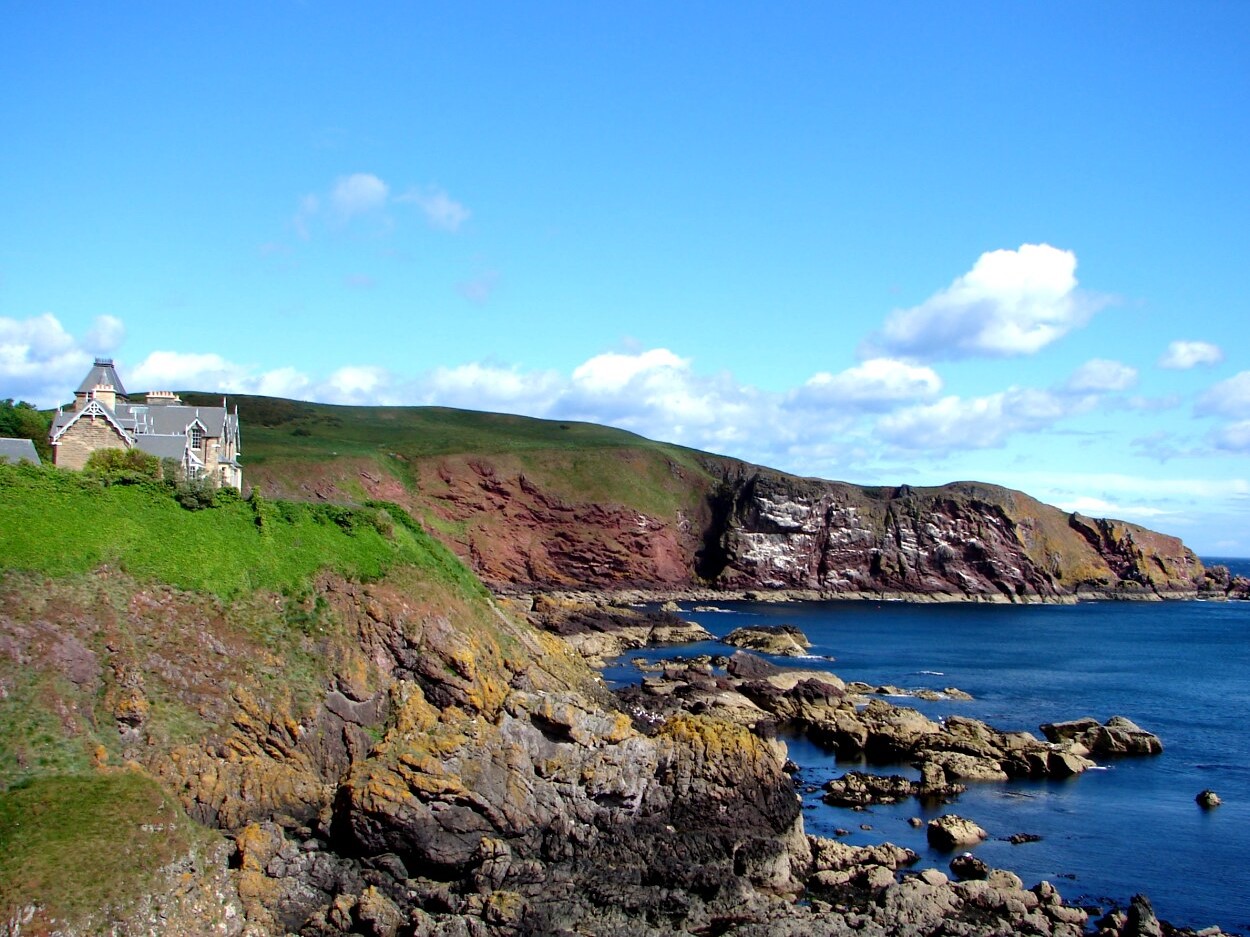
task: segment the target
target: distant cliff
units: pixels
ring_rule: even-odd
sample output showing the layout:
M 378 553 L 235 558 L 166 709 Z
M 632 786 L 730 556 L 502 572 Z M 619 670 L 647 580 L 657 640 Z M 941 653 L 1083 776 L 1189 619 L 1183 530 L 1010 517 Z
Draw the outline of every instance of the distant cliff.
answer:
M 1132 524 L 1065 513 L 1019 492 L 969 481 L 938 487 L 869 487 L 797 477 L 743 462 L 655 442 L 610 428 L 432 408 L 348 408 L 242 398 L 243 420 L 256 413 L 249 439 L 249 477 L 269 494 L 346 503 L 373 498 L 401 503 L 495 588 L 786 591 L 824 595 L 884 594 L 1006 601 L 1056 600 L 1074 596 L 1181 597 L 1212 586 L 1201 563 L 1180 540 Z
M 1136 596 L 1192 594 L 1203 580 L 1203 564 L 1177 539 L 1132 524 L 1068 514 L 1023 494 L 996 486 L 965 482 L 930 488 L 871 488 L 792 477 L 740 464 L 729 470 L 711 497 L 714 513 L 696 562 L 702 578 L 726 588 L 815 590 L 825 593 L 889 592 L 937 596 L 1023 600 L 1087 594 Z

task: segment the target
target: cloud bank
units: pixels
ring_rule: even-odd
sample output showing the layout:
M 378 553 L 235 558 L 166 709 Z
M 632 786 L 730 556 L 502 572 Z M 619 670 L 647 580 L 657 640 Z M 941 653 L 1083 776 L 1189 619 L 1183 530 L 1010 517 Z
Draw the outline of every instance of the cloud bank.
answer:
M 865 352 L 885 352 L 895 356 L 931 361 L 975 357 L 1007 357 L 1033 354 L 1085 324 L 1107 300 L 1078 291 L 1075 254 L 1044 244 L 1024 244 L 1017 250 L 998 250 L 982 254 L 970 271 L 917 306 L 892 312 L 879 332 L 865 344 Z

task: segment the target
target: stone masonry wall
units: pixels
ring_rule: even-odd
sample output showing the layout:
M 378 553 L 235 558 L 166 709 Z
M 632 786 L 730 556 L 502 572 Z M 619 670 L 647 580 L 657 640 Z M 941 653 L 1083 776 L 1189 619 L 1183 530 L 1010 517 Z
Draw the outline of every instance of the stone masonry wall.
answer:
M 84 468 L 88 458 L 93 451 L 106 448 L 123 449 L 129 448 L 125 440 L 107 420 L 99 417 L 83 417 L 71 426 L 62 436 L 58 444 L 54 448 L 54 463 L 59 467 L 77 470 Z

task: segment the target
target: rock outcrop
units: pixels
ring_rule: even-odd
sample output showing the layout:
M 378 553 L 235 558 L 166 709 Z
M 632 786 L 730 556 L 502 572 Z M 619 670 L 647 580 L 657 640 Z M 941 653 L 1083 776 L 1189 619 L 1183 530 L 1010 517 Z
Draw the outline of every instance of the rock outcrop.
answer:
M 1086 753 L 1098 757 L 1112 757 L 1126 755 L 1152 755 L 1162 753 L 1163 747 L 1158 736 L 1144 730 L 1124 716 L 1113 716 L 1104 725 L 1089 717 L 1066 722 L 1045 724 L 1040 727 L 1047 739 L 1056 743 L 1069 743 L 1084 748 Z
M 757 626 L 737 628 L 733 630 L 723 638 L 723 642 L 732 646 L 777 656 L 800 657 L 805 655 L 811 646 L 810 642 L 800 629 L 789 625 Z

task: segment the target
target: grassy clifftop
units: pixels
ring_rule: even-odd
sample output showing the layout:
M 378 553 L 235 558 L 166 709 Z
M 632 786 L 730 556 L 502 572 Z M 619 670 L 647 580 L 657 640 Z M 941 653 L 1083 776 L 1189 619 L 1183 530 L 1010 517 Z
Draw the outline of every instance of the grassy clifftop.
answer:
M 374 504 L 354 508 L 240 498 L 229 489 L 219 492 L 212 507 L 188 511 L 175 500 L 172 489 L 164 483 L 110 484 L 89 475 L 33 466 L 0 464 L 0 555 L 6 568 L 58 575 L 87 572 L 107 563 L 138 577 L 230 598 L 261 589 L 280 590 L 297 588 L 324 568 L 355 578 L 377 578 L 396 564 L 412 565 L 454 580 L 469 589 L 481 589 L 459 562 L 397 507 Z

